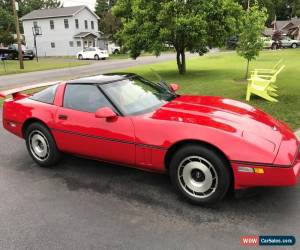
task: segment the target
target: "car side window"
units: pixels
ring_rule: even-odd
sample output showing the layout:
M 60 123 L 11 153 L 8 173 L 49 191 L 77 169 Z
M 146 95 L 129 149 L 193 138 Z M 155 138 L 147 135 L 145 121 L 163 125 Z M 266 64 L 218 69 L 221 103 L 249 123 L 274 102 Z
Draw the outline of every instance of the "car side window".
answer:
M 59 85 L 54 85 L 52 86 L 47 88 L 34 94 L 29 98 L 36 101 L 38 101 L 49 104 L 53 104 L 56 92 L 57 86 Z
M 64 95 L 64 100 L 63 107 L 71 109 L 86 112 L 94 113 L 98 109 L 104 107 L 109 107 L 113 109 L 114 109 L 111 104 L 98 88 L 98 87 L 94 85 L 82 84 L 67 84 Z

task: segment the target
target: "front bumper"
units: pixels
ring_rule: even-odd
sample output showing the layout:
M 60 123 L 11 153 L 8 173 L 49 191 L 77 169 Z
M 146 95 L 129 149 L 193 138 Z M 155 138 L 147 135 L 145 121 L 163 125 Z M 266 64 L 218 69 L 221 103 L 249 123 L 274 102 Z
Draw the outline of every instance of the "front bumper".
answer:
M 255 166 L 257 165 L 252 166 L 248 164 L 242 165 L 244 164 L 232 163 L 232 165 L 234 176 L 234 188 L 239 189 L 252 187 L 275 186 L 292 186 L 296 185 L 299 180 L 300 176 L 300 160 L 297 160 L 292 167 L 270 166 Z M 263 173 L 247 172 L 240 172 L 239 169 L 241 167 L 253 168 L 258 168 L 263 169 Z

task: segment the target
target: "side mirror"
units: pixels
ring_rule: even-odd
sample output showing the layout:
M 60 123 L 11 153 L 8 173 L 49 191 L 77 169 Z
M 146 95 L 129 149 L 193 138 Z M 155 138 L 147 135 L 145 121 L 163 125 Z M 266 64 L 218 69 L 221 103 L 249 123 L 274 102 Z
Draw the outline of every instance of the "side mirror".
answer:
M 117 117 L 117 115 L 111 108 L 107 107 L 102 107 L 104 108 L 100 108 L 96 111 L 95 116 L 97 118 L 103 118 L 110 119 L 116 117 Z
M 178 84 L 174 83 L 172 83 L 171 82 L 170 87 L 174 93 L 175 92 L 178 90 L 180 89 L 178 88 L 180 88 Z

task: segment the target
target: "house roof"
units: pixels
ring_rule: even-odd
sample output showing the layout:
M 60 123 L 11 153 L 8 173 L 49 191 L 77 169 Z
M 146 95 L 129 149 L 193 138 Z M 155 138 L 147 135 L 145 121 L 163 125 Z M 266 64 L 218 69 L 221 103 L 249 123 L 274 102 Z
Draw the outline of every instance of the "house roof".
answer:
M 296 19 L 292 19 L 291 21 L 293 25 L 293 27 L 291 28 L 298 27 L 300 26 L 300 18 L 294 18 Z
M 98 20 L 100 18 L 86 6 L 85 5 L 81 5 L 79 6 L 74 6 L 58 8 L 45 9 L 35 10 L 27 14 L 20 19 L 23 20 L 28 20 L 43 19 L 59 17 L 64 17 L 73 16 L 80 11 L 85 8 L 89 10 Z
M 274 32 L 274 29 L 272 28 L 267 28 L 267 26 L 263 32 L 263 35 L 268 36 L 272 36 Z
M 298 27 L 300 24 L 300 18 L 293 18 L 290 20 L 277 20 L 276 23 L 276 29 L 281 30 L 282 30 L 286 28 L 287 30 L 294 27 Z M 288 27 L 289 25 L 290 23 L 290 27 Z M 272 26 L 274 23 L 273 21 Z
M 75 35 L 74 34 L 74 38 L 82 38 L 86 37 L 90 35 L 96 37 L 98 36 L 90 32 L 81 32 L 79 33 Z
M 291 22 L 290 20 L 279 20 L 277 21 L 276 22 L 276 28 L 279 30 L 281 30 Z

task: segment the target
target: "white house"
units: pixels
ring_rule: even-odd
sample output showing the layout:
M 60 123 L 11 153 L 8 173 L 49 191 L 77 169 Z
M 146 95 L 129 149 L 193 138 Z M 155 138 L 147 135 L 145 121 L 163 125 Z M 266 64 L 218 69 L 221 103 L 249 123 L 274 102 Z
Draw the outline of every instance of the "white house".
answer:
M 39 56 L 57 56 L 74 55 L 85 47 L 100 47 L 103 45 L 100 39 L 100 33 L 98 27 L 98 16 L 86 6 L 73 6 L 71 7 L 65 7 L 61 8 L 36 10 L 29 13 L 21 18 L 23 26 L 26 44 L 28 48 L 34 48 L 34 39 L 33 30 L 40 30 L 41 35 L 36 36 L 36 43 Z

